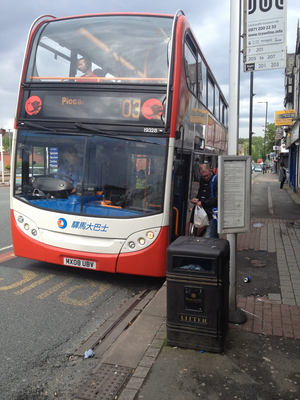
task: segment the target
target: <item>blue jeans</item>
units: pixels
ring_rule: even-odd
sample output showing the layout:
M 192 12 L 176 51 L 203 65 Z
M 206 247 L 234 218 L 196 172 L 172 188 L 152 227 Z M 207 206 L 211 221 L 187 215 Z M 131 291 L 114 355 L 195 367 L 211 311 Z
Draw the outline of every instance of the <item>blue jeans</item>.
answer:
M 206 231 L 204 235 L 205 238 L 219 238 L 219 236 L 217 232 L 217 224 L 215 220 L 213 218 L 209 220 L 209 224 L 206 228 Z

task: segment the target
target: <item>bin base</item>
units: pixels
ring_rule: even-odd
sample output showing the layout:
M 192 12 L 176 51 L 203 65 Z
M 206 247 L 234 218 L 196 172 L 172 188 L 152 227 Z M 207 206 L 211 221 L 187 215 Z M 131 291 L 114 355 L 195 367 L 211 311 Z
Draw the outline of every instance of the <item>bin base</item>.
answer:
M 207 332 L 205 331 L 199 332 L 199 330 L 189 329 L 189 327 L 175 326 L 167 323 L 167 344 L 170 346 L 176 346 L 184 348 L 188 348 L 196 350 L 201 350 L 214 353 L 221 353 L 225 351 L 227 336 L 228 331 L 218 332 Z

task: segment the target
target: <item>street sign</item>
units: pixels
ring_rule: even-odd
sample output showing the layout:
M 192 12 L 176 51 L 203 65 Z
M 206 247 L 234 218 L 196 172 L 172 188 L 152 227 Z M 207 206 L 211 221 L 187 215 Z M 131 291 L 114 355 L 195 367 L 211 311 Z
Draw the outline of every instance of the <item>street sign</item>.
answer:
M 271 0 L 267 1 L 261 0 L 254 1 L 244 0 L 244 72 L 252 71 L 271 70 L 286 67 L 286 0 Z
M 276 119 L 275 121 L 275 125 L 278 126 L 293 125 L 293 121 L 292 118 L 288 118 L 284 119 Z
M 275 126 L 280 126 L 293 125 L 293 118 L 295 115 L 295 111 L 294 109 L 292 110 L 287 110 L 279 111 L 275 111 Z
M 281 127 L 277 127 L 275 130 L 275 140 L 280 140 L 283 136 L 283 128 Z

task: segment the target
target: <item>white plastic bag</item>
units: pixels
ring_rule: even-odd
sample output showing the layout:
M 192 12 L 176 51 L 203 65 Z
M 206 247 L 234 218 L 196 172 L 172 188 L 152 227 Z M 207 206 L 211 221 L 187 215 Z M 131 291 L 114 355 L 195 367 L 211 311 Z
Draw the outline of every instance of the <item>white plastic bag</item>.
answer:
M 195 206 L 194 217 L 194 224 L 196 228 L 200 228 L 209 225 L 209 222 L 207 214 L 204 209 L 204 208 L 197 206 Z

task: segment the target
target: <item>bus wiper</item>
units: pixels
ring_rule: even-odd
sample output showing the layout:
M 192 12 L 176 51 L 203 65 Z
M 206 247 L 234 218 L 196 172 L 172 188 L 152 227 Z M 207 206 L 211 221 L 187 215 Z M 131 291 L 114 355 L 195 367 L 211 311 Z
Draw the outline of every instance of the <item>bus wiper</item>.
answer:
M 77 128 L 95 132 L 100 133 L 105 137 L 108 137 L 116 139 L 120 139 L 134 142 L 138 142 L 148 144 L 152 144 L 159 145 L 159 143 L 151 142 L 139 139 L 135 139 L 132 137 L 123 136 L 119 135 L 115 135 L 106 131 L 104 131 L 94 127 L 91 127 L 87 125 L 80 123 L 75 123 L 75 125 Z
M 53 129 L 45 127 L 41 125 L 34 123 L 26 121 L 27 122 L 22 122 L 21 125 L 22 126 L 34 127 L 40 129 L 41 129 L 52 132 L 57 133 L 57 131 Z

